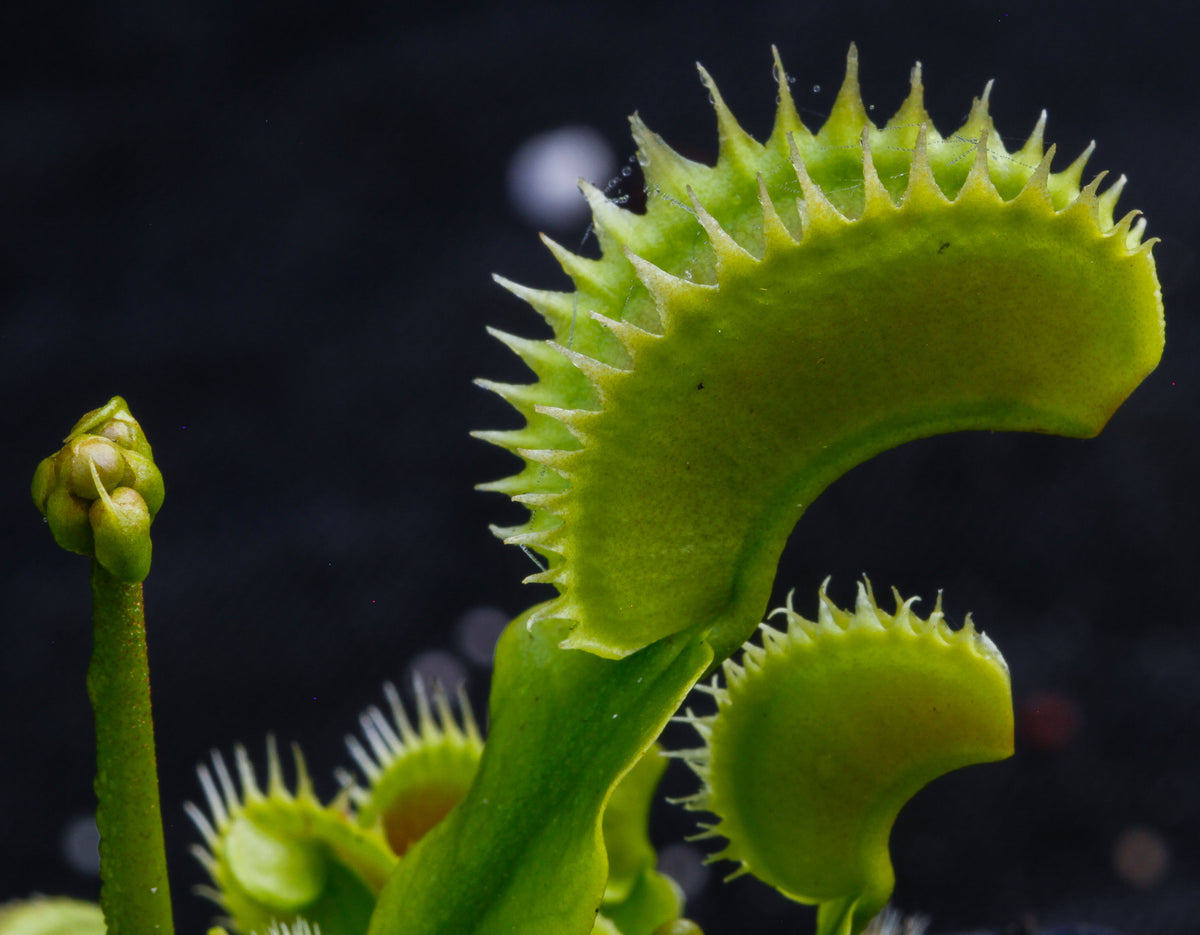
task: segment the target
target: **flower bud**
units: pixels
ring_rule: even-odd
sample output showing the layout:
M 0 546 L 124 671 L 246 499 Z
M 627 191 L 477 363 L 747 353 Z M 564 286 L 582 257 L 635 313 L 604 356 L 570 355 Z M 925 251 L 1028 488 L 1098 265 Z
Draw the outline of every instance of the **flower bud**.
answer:
M 164 501 L 164 483 L 142 429 L 121 397 L 114 397 L 104 406 L 90 412 L 77 422 L 59 452 L 43 460 L 36 469 L 30 490 L 35 504 L 46 518 L 56 542 L 69 551 L 92 556 L 113 576 L 124 581 L 142 581 L 149 571 L 151 552 L 149 525 Z
M 89 517 L 90 502 L 74 494 L 65 486 L 56 486 L 49 495 L 46 502 L 44 513 L 54 539 L 64 549 L 78 554 L 93 555 L 94 539 Z
M 149 571 L 151 560 L 151 544 L 149 532 L 151 518 L 147 503 L 135 489 L 127 487 L 118 487 L 111 495 L 104 493 L 90 507 L 89 518 L 94 537 L 94 554 L 97 561 L 114 577 L 121 580 L 136 582 L 144 580 Z
M 35 505 L 39 511 L 45 514 L 47 501 L 54 487 L 56 474 L 55 456 L 49 456 L 40 462 L 35 472 L 31 487 L 31 492 Z
M 151 448 L 140 425 L 132 415 L 125 400 L 119 396 L 115 396 L 104 406 L 91 411 L 83 416 L 76 424 L 68 435 L 68 440 L 83 435 L 97 435 L 108 439 L 123 449 L 136 452 L 148 458 L 152 458 Z
M 91 435 L 82 435 L 68 442 L 59 455 L 59 476 L 67 483 L 74 494 L 88 500 L 95 500 L 100 494 L 96 485 L 96 477 L 105 490 L 111 490 L 119 484 L 126 471 L 126 465 L 120 448 L 108 439 Z M 91 471 L 94 465 L 95 474 Z
M 119 486 L 133 488 L 142 496 L 148 507 L 151 518 L 155 517 L 163 502 L 165 494 L 163 477 L 151 458 L 144 456 L 133 451 L 125 451 L 123 455 L 126 467 Z

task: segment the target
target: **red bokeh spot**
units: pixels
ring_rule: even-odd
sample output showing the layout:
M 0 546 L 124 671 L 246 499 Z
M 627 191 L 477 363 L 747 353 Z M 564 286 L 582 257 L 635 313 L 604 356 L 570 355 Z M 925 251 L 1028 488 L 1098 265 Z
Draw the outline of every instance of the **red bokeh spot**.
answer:
M 1082 712 L 1079 704 L 1074 698 L 1063 693 L 1050 690 L 1031 692 L 1025 699 L 1018 710 L 1018 725 L 1022 737 L 1034 748 L 1047 751 L 1060 749 L 1068 745 L 1077 735 L 1082 724 Z

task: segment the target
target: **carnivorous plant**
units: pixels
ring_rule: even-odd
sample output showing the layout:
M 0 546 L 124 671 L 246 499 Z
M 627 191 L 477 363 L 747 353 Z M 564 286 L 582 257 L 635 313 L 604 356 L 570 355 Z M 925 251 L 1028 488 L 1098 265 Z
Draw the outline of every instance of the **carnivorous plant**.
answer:
M 529 366 L 532 383 L 481 382 L 524 416 L 521 428 L 475 433 L 521 459 L 514 475 L 483 485 L 529 508 L 528 521 L 497 534 L 531 553 L 556 595 L 514 619 L 497 644 L 486 743 L 465 701 L 455 710 L 442 688 L 418 686 L 415 714 L 387 687 L 387 710 L 368 709 L 335 800 L 319 800 L 297 749 L 295 784 L 288 786 L 272 740 L 264 783 L 241 747 L 199 770 L 205 806 L 188 805 L 203 842 L 195 848 L 229 932 L 319 931 L 325 935 L 682 935 L 695 932 L 675 883 L 659 872 L 647 832 L 648 811 L 666 762 L 656 741 L 694 688 L 714 696 L 714 715 L 678 714 L 700 734 L 697 749 L 677 751 L 702 781 L 685 806 L 717 816 L 700 833 L 726 842 L 715 855 L 816 910 L 818 935 L 861 933 L 886 905 L 894 884 L 887 839 L 896 813 L 916 790 L 950 769 L 1011 755 L 1013 722 L 1008 669 L 996 645 L 968 622 L 952 630 L 938 602 L 927 618 L 897 593 L 888 612 L 864 579 L 851 611 L 818 594 L 816 620 L 781 607 L 782 629 L 763 623 L 782 546 L 809 504 L 848 468 L 907 440 L 971 428 L 1093 436 L 1157 363 L 1163 347 L 1162 311 L 1151 246 L 1136 212 L 1114 214 L 1125 177 L 1103 189 L 1104 173 L 1083 184 L 1090 149 L 1056 172 L 1042 114 L 1024 146 L 1010 153 L 988 117 L 989 84 L 962 127 L 943 136 L 925 111 L 919 64 L 898 113 L 878 127 L 862 105 L 854 47 L 832 113 L 816 133 L 802 123 L 776 53 L 777 116 L 765 144 L 742 130 L 702 68 L 718 121 L 717 164 L 689 162 L 634 116 L 631 121 L 648 197 L 644 214 L 630 211 L 583 182 L 602 256 L 589 260 L 545 240 L 575 286 L 562 293 L 497 281 L 533 307 L 554 331 L 545 341 L 492 332 Z M 91 556 L 97 642 L 89 683 L 97 723 L 103 912 L 89 915 L 91 930 L 124 935 L 171 931 L 139 594 L 150 564 L 149 525 L 164 497 L 148 443 L 118 397 L 82 420 L 36 474 L 33 494 L 60 545 Z M 23 931 L 15 913 L 56 908 L 37 903 L 0 914 L 0 933 Z

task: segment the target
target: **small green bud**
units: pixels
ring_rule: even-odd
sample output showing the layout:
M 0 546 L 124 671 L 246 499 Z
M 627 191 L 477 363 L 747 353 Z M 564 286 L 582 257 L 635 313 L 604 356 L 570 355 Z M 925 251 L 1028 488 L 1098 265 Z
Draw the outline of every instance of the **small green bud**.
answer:
M 108 439 L 92 435 L 82 435 L 70 441 L 59 454 L 59 475 L 70 487 L 73 493 L 88 500 L 94 500 L 100 495 L 96 483 L 97 477 L 105 490 L 110 490 L 119 484 L 126 471 L 126 465 L 120 448 Z
M 124 581 L 142 581 L 148 573 L 152 553 L 148 527 L 164 501 L 164 480 L 153 460 L 151 447 L 124 400 L 119 396 L 87 414 L 76 423 L 59 452 L 41 461 L 35 472 L 30 491 L 36 506 L 45 516 L 55 541 L 69 551 L 92 556 L 113 576 Z
M 119 396 L 115 396 L 104 406 L 91 411 L 83 416 L 76 424 L 68 435 L 67 442 L 81 435 L 97 435 L 107 438 L 123 449 L 136 452 L 152 460 L 152 450 L 137 420 L 133 417 L 125 400 Z
M 49 456 L 41 461 L 36 469 L 31 488 L 31 492 L 35 505 L 39 511 L 45 514 L 47 501 L 54 487 L 56 474 L 55 456 Z
M 156 515 L 164 500 L 165 494 L 164 482 L 160 471 L 150 458 L 131 451 L 125 451 L 123 455 L 126 467 L 119 486 L 132 488 L 141 494 L 147 505 L 152 519 Z
M 49 495 L 46 502 L 44 513 L 54 539 L 62 548 L 78 554 L 93 555 L 94 541 L 89 516 L 90 503 L 72 493 L 67 486 L 56 486 Z
M 96 560 L 116 579 L 134 582 L 142 581 L 148 574 L 151 561 L 151 543 L 149 533 L 151 518 L 147 503 L 135 489 L 127 487 L 119 487 L 110 495 L 102 492 L 100 498 L 92 503 L 89 514 L 90 524 L 94 534 Z

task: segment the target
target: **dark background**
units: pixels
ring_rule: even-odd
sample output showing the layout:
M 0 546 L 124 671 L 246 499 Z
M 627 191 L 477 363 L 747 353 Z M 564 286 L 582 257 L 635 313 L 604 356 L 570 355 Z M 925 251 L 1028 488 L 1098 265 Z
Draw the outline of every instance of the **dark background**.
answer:
M 0 900 L 39 891 L 95 897 L 98 881 L 64 862 L 63 830 L 91 810 L 91 724 L 83 680 L 90 645 L 86 561 L 56 550 L 26 495 L 30 473 L 82 412 L 121 392 L 148 431 L 168 484 L 147 596 L 163 796 L 180 932 L 200 933 L 212 909 L 187 891 L 204 876 L 185 848 L 198 839 L 181 806 L 200 792 L 192 768 L 211 749 L 246 741 L 260 762 L 264 733 L 302 741 L 322 793 L 331 794 L 345 734 L 385 680 L 405 681 L 413 659 L 460 665 L 480 711 L 489 672 L 462 657 L 459 624 L 470 611 L 515 614 L 537 598 L 525 556 L 496 542 L 485 527 L 521 516 L 500 497 L 472 492 L 472 484 L 511 472 L 509 456 L 467 437 L 468 430 L 514 424 L 504 404 L 470 385 L 474 376 L 521 379 L 522 367 L 483 331 L 486 324 L 541 335 L 537 316 L 491 283 L 493 270 L 534 286 L 565 287 L 566 280 L 506 195 L 507 162 L 525 139 L 567 123 L 593 126 L 623 161 L 633 153 L 625 118 L 633 111 L 692 157 L 715 156 L 714 120 L 692 63 L 703 60 L 748 131 L 765 137 L 774 107 L 769 44 L 778 43 L 806 121 L 818 128 L 840 84 L 848 42 L 859 42 L 865 99 L 882 123 L 903 100 L 912 61 L 924 62 L 927 107 L 943 133 L 956 128 L 989 77 L 997 127 L 1015 150 L 1045 106 L 1062 167 L 1094 137 L 1099 146 L 1090 167 L 1130 174 L 1121 208 L 1146 211 L 1169 312 L 1165 361 L 1096 441 L 981 434 L 918 442 L 856 469 L 809 510 L 783 559 L 778 598 L 793 586 L 805 611 L 826 574 L 839 601 L 850 601 L 857 575 L 929 597 L 943 587 L 952 620 L 970 610 L 1009 657 L 1020 724 L 1016 759 L 944 778 L 915 799 L 894 833 L 898 906 L 933 916 L 933 932 L 1003 929 L 1025 919 L 1106 923 L 1129 935 L 1200 932 L 1200 644 L 1195 636 L 1197 363 L 1197 24 L 1163 7 L 905 2 L 471 6 L 356 3 L 113 2 L 88 6 L 6 5 L 0 16 L 0 340 L 5 451 L 0 461 L 4 614 L 0 688 Z M 715 871 L 689 908 L 710 934 L 806 930 L 805 914 L 747 878 L 723 887 Z M 1113 854 L 1137 840 L 1168 862 L 1139 884 L 1115 868 Z M 673 812 L 660 818 L 660 843 L 679 841 L 695 819 Z M 571 247 L 583 242 L 583 222 L 550 232 Z M 668 785 L 684 793 L 695 784 L 676 763 Z

